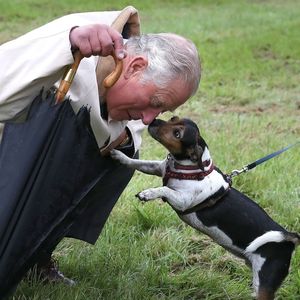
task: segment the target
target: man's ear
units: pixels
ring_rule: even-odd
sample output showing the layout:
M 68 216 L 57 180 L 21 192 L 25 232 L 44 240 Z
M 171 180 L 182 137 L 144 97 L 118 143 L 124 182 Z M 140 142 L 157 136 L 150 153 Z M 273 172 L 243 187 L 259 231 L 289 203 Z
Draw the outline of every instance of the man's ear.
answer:
M 132 58 L 131 58 L 129 62 L 126 66 L 125 68 L 124 75 L 125 79 L 128 79 L 133 76 L 138 75 L 144 71 L 147 68 L 148 64 L 148 59 L 143 56 L 136 56 Z

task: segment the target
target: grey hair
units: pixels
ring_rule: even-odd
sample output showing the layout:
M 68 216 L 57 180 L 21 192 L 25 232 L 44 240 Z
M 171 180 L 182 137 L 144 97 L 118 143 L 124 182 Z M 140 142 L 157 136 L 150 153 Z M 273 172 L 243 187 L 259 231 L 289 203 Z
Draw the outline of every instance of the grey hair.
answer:
M 197 92 L 201 76 L 201 66 L 198 52 L 196 47 L 193 42 L 178 35 L 170 33 L 160 33 L 158 34 L 146 34 L 129 38 L 126 45 L 127 51 L 129 55 L 143 55 L 147 57 L 148 61 L 148 67 L 144 72 L 141 80 L 145 83 L 150 81 L 154 83 L 157 87 L 162 88 L 166 87 L 172 80 L 178 79 L 183 80 L 183 83 L 188 85 L 190 89 L 190 97 Z

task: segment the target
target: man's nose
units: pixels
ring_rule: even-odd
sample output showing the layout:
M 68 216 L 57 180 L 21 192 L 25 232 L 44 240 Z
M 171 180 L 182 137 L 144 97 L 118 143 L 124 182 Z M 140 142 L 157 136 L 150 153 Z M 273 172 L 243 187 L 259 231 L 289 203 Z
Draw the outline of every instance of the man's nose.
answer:
M 149 125 L 161 112 L 160 110 L 150 110 L 152 111 L 147 111 L 142 113 L 142 121 L 145 125 Z

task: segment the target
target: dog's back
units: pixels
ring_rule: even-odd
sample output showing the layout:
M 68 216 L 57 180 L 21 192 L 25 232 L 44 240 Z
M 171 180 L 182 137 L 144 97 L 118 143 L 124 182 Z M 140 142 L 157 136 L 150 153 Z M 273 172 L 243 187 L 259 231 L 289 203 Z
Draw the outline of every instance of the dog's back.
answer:
M 277 231 L 287 233 L 285 229 L 273 220 L 260 206 L 245 195 L 232 187 L 215 205 L 198 210 L 192 214 L 184 215 L 179 215 L 182 219 L 190 225 L 196 228 L 204 231 L 222 246 L 236 254 L 239 253 L 239 256 L 244 256 L 245 250 L 257 237 L 261 236 L 270 231 Z

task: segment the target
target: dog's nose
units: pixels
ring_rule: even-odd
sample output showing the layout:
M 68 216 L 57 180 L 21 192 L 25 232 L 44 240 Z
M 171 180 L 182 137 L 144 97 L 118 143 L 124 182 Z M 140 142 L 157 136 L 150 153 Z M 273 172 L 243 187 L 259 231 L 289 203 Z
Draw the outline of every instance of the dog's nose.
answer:
M 149 124 L 149 128 L 153 127 L 157 127 L 161 126 L 166 123 L 166 122 L 160 119 L 155 119 Z
M 148 125 L 151 126 L 155 125 L 155 122 L 158 120 L 156 118 Z
M 162 120 L 158 119 L 155 118 L 149 125 L 149 127 L 152 127 L 161 125 L 163 123 Z

